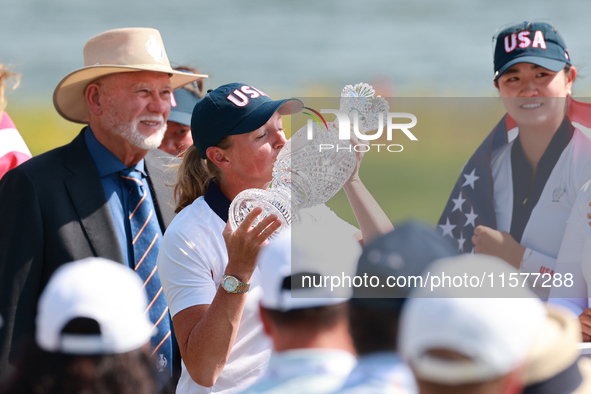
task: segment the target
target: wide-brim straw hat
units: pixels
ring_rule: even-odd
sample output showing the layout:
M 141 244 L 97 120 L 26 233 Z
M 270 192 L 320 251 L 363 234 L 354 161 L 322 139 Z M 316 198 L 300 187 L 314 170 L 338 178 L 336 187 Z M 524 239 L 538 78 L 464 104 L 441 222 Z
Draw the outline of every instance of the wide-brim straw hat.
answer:
M 92 38 L 87 42 L 84 48 L 84 67 L 70 73 L 60 81 L 55 90 L 53 97 L 54 105 L 59 114 L 68 120 L 78 123 L 89 123 L 89 111 L 84 97 L 86 88 L 91 82 L 107 75 L 124 72 L 147 71 L 162 72 L 170 75 L 172 90 L 194 81 L 209 76 L 202 74 L 195 74 L 173 70 L 167 56 L 159 30 L 148 28 L 123 28 L 106 31 Z
M 526 393 L 563 393 L 580 394 L 591 393 L 591 361 L 585 357 L 580 357 L 580 351 L 577 345 L 582 339 L 580 322 L 573 313 L 554 305 L 547 305 L 548 319 L 540 331 L 536 335 L 531 351 L 527 358 L 527 365 L 525 375 Z

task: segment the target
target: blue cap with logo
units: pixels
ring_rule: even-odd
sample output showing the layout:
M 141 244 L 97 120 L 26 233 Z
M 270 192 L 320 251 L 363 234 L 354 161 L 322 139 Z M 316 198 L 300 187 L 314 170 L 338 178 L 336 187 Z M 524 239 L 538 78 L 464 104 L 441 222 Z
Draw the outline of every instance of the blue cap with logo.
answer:
M 191 126 L 191 116 L 195 105 L 200 99 L 195 93 L 183 88 L 179 88 L 173 92 L 174 101 L 169 114 L 168 121 L 175 122 L 187 126 Z
M 531 63 L 555 72 L 562 70 L 567 64 L 571 64 L 570 56 L 564 41 L 550 21 L 536 21 L 526 22 L 500 27 L 493 38 L 495 81 L 512 66 L 518 63 Z
M 206 159 L 206 152 L 209 147 L 216 146 L 225 136 L 243 134 L 251 132 L 261 127 L 277 112 L 282 115 L 292 114 L 301 111 L 304 103 L 297 99 L 272 100 L 268 95 L 253 86 L 241 83 L 232 83 L 221 86 L 214 90 L 210 90 L 194 107 L 191 120 L 191 126 L 194 143 L 201 157 Z

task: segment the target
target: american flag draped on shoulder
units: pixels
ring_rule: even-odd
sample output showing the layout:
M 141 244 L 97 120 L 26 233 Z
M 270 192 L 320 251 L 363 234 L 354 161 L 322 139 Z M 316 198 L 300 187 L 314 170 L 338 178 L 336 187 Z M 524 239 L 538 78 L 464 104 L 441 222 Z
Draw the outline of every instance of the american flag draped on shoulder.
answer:
M 479 225 L 483 225 L 496 229 L 496 219 L 493 198 L 493 181 L 491 168 L 492 152 L 508 142 L 508 131 L 517 126 L 511 116 L 505 115 L 475 152 L 462 169 L 460 177 L 456 183 L 437 226 L 443 237 L 451 237 L 461 253 L 473 253 L 474 246 L 471 240 L 475 227 Z M 569 99 L 569 120 L 591 129 L 591 104 Z
M 442 236 L 453 238 L 457 244 L 459 252 L 465 253 L 473 251 L 474 246 L 471 240 L 475 227 L 482 224 L 496 229 L 496 220 L 493 201 L 493 181 L 491 167 L 492 152 L 508 142 L 508 132 L 507 120 L 511 120 L 506 114 L 483 142 L 464 166 L 453 190 L 438 224 L 438 229 L 442 231 Z
M 16 128 L 14 124 L 6 112 L 0 112 L 0 180 L 6 172 L 32 157 L 31 153 Z

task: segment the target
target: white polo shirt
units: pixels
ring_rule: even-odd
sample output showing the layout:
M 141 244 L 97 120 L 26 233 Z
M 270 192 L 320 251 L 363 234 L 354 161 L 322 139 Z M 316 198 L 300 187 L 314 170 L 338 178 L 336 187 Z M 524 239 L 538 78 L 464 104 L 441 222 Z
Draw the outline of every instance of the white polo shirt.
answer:
M 359 358 L 357 365 L 351 372 L 342 388 L 336 393 L 341 394 L 376 394 L 380 393 L 403 394 L 414 394 L 418 393 L 418 388 L 411 368 L 394 352 L 379 352 L 366 355 Z
M 356 364 L 356 358 L 348 352 L 342 350 L 313 348 L 315 349 L 299 349 L 273 353 L 267 371 L 255 384 L 246 390 L 243 394 L 280 394 L 287 393 L 326 394 L 331 393 L 341 387 L 349 373 Z
M 228 261 L 226 246 L 222 234 L 226 224 L 209 206 L 202 196 L 181 211 L 174 219 L 164 235 L 158 258 L 158 267 L 164 291 L 172 316 L 189 307 L 196 305 L 208 305 L 212 303 L 218 289 Z M 258 314 L 258 304 L 261 290 L 260 285 L 260 273 L 257 267 L 252 277 L 251 284 L 235 341 L 226 364 L 214 386 L 210 388 L 200 386 L 192 380 L 183 361 L 182 366 L 182 374 L 177 387 L 177 393 L 189 394 L 214 393 L 237 393 L 255 382 L 265 369 L 271 353 L 272 344 L 264 333 Z
M 550 295 L 549 303 L 563 306 L 570 310 L 578 316 L 587 308 L 591 306 L 591 260 L 591 229 L 587 215 L 591 210 L 589 203 L 591 199 L 591 179 L 581 189 L 566 225 L 566 229 L 556 264 L 555 274 L 560 274 L 561 282 L 556 282 L 561 286 L 553 286 Z M 572 277 L 572 282 L 568 281 L 568 277 Z
M 219 217 L 227 214 L 229 202 L 221 193 L 217 186 L 210 186 L 207 197 L 218 212 L 217 214 L 202 195 L 176 215 L 164 235 L 160 249 L 157 264 L 167 302 L 172 316 L 189 307 L 196 305 L 210 305 L 215 296 L 228 262 L 226 245 L 222 233 L 227 223 Z M 189 394 L 216 393 L 230 394 L 240 392 L 254 383 L 265 370 L 271 354 L 272 344 L 270 340 L 264 333 L 258 310 L 261 293 L 260 282 L 260 271 L 257 266 L 253 274 L 249 291 L 236 338 L 225 367 L 213 387 L 207 388 L 199 385 L 192 380 L 183 361 L 182 366 L 182 374 L 177 387 L 177 393 Z M 359 230 L 341 219 L 324 204 L 304 210 L 298 214 L 301 220 L 347 226 L 352 235 Z
M 524 261 L 520 271 L 532 273 L 554 273 L 557 257 L 566 227 L 566 223 L 581 186 L 591 178 L 591 140 L 579 130 L 575 128 L 572 138 L 560 155 L 549 176 L 538 200 L 525 227 L 520 244 L 527 248 L 524 254 Z M 493 152 L 491 167 L 494 183 L 494 205 L 497 221 L 497 230 L 510 232 L 513 212 L 513 179 L 511 163 L 511 151 L 514 141 Z M 539 297 L 543 299 L 548 298 L 550 288 L 544 288 L 540 286 L 543 282 L 539 279 L 534 290 Z

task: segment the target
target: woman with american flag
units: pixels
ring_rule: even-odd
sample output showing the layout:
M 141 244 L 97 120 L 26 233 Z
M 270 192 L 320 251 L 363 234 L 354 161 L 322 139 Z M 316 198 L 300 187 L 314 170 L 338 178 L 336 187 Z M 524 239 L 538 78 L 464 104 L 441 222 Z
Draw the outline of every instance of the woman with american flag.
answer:
M 565 43 L 550 21 L 531 21 L 501 27 L 493 37 L 494 57 L 494 85 L 498 90 L 507 113 L 464 167 L 439 223 L 443 236 L 454 238 L 462 251 L 487 254 L 502 258 L 517 268 L 530 282 L 538 296 L 543 299 L 548 298 L 560 246 L 571 210 L 582 185 L 591 178 L 591 141 L 577 126 L 588 118 L 588 105 L 571 100 L 571 90 L 577 75 Z
M 5 81 L 10 78 L 16 78 L 16 82 L 12 89 L 17 87 L 20 81 L 20 76 L 7 70 L 4 64 L 0 64 L 0 180 L 6 172 L 32 157 L 31 153 L 16 128 L 14 124 L 8 115 L 4 110 L 6 106 L 6 101 L 4 95 L 5 85 Z

